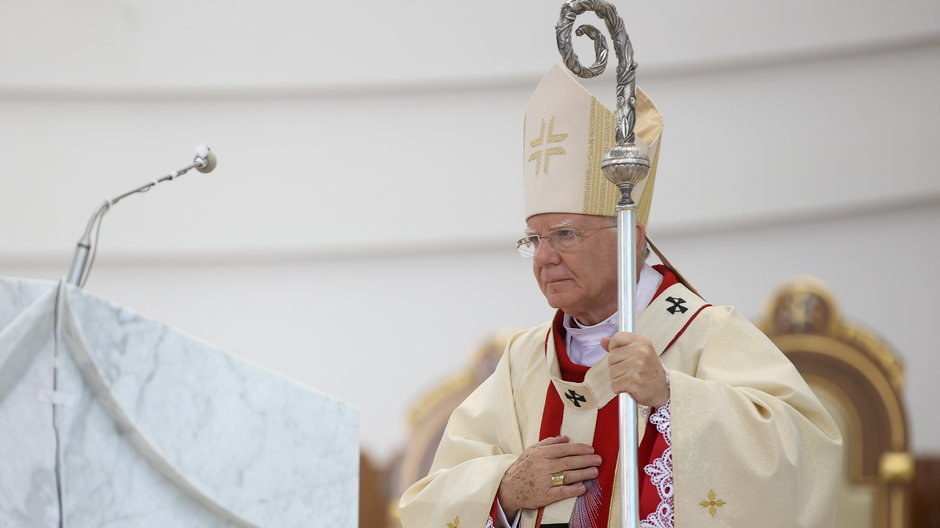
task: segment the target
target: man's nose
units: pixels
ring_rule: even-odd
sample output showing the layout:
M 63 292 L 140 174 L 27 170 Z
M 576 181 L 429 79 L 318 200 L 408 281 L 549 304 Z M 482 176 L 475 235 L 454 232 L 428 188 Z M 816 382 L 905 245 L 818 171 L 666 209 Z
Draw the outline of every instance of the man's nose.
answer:
M 557 263 L 559 259 L 559 254 L 555 248 L 550 243 L 547 239 L 541 239 L 532 258 L 539 264 L 546 264 Z

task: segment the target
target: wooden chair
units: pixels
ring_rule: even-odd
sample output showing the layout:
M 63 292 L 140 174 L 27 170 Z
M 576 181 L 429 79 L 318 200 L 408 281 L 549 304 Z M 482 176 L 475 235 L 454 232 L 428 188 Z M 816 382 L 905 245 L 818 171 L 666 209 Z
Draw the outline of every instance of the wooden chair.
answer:
M 870 331 L 843 320 L 833 295 L 823 283 L 810 277 L 802 277 L 788 282 L 771 297 L 760 327 L 793 362 L 840 427 L 844 441 L 844 457 L 842 482 L 837 501 L 837 527 L 868 528 L 900 528 L 910 526 L 910 486 L 914 473 L 914 461 L 908 450 L 908 423 L 902 397 L 904 370 L 899 358 L 885 342 Z

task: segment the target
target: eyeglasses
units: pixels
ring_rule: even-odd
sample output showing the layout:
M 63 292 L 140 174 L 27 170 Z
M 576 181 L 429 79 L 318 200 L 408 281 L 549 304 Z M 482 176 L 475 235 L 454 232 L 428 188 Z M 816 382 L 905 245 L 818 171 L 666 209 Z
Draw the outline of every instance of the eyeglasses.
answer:
M 578 246 L 583 240 L 586 233 L 607 229 L 617 228 L 617 225 L 603 227 L 584 230 L 579 230 L 569 227 L 561 228 L 553 230 L 544 236 L 532 234 L 519 239 L 516 244 L 517 249 L 521 256 L 526 257 L 532 257 L 536 252 L 542 239 L 546 239 L 553 248 L 557 251 L 565 251 L 570 250 Z

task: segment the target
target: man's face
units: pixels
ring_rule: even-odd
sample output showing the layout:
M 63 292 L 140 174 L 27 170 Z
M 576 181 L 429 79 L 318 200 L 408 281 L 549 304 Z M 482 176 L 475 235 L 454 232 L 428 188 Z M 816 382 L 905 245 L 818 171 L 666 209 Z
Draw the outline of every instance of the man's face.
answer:
M 542 240 L 533 258 L 533 270 L 538 283 L 550 306 L 561 309 L 584 324 L 592 325 L 604 320 L 617 310 L 617 232 L 615 228 L 597 229 L 613 225 L 610 217 L 563 213 L 546 213 L 533 216 L 527 221 L 527 233 L 545 237 L 552 231 L 559 229 L 571 229 L 579 233 L 586 231 L 581 237 L 581 243 L 572 248 L 559 251 L 550 244 L 546 238 Z

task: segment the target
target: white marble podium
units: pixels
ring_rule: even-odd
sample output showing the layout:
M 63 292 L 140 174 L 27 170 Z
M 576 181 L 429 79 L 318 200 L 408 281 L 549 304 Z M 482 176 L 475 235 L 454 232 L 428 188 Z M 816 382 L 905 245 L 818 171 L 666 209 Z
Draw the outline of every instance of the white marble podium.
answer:
M 357 524 L 358 466 L 358 413 L 346 404 L 261 369 L 210 346 L 64 283 L 0 278 L 0 528 L 181 527 L 321 527 L 354 528 Z

